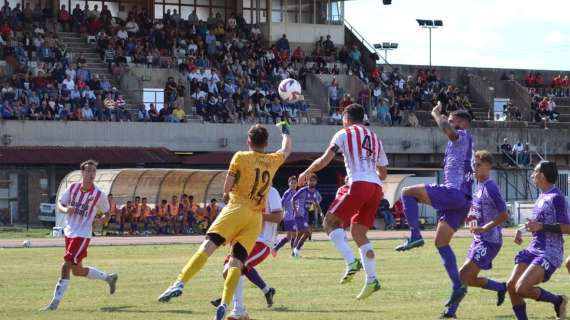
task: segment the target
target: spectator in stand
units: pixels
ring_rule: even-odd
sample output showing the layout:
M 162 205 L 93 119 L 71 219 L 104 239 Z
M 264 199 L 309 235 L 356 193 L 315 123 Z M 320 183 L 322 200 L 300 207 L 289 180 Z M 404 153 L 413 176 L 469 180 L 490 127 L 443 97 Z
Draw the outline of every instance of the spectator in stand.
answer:
M 274 124 L 278 122 L 277 120 L 281 121 L 281 120 L 283 116 L 283 106 L 280 101 L 277 97 L 275 97 L 272 104 L 271 103 L 270 113 L 272 120 Z
M 65 32 L 69 31 L 72 25 L 72 18 L 70 14 L 66 9 L 66 5 L 61 5 L 61 7 L 58 13 L 58 21 L 61 25 L 62 26 L 62 30 Z
M 510 158 L 512 157 L 512 146 L 508 143 L 508 139 L 506 138 L 504 138 L 503 143 L 500 147 L 501 155 L 502 153 L 503 164 L 508 166 L 512 165 L 512 162 Z
M 340 100 L 338 109 L 341 114 L 344 112 L 345 108 L 354 103 L 354 101 L 349 93 L 346 93 L 341 100 Z
M 140 104 L 137 110 L 136 121 L 139 122 L 146 122 L 150 121 L 149 113 L 146 109 L 146 107 L 144 104 Z
M 172 112 L 172 114 L 176 120 L 176 122 L 186 122 L 186 114 L 181 105 L 177 105 Z
M 516 163 L 520 165 L 524 163 L 525 163 L 525 156 L 524 146 L 520 140 L 513 146 L 512 152 L 513 158 L 514 158 Z
M 149 120 L 152 122 L 159 122 L 161 121 L 159 112 L 158 111 L 154 103 L 150 103 L 148 112 Z
M 335 77 L 328 88 L 329 102 L 330 106 L 329 110 L 329 114 L 330 114 L 334 113 L 332 112 L 338 109 L 338 102 L 339 104 L 338 95 L 338 85 Z
M 218 215 L 221 209 L 219 207 L 215 198 L 214 198 L 212 199 L 211 199 L 210 203 L 206 208 L 208 224 L 210 225 L 216 218 Z
M 325 55 L 329 56 L 334 55 L 335 55 L 336 51 L 336 48 L 332 40 L 330 35 L 328 35 L 327 34 L 326 39 L 322 44 L 322 48 L 324 49 Z
M 333 113 L 332 114 L 329 119 L 329 124 L 332 125 L 341 125 L 342 123 L 342 116 L 338 111 L 338 109 L 334 109 Z
M 509 101 L 506 106 L 504 110 L 504 114 L 506 118 L 507 121 L 521 121 L 522 115 L 518 107 L 515 106 Z
M 382 98 L 381 102 L 377 105 L 377 118 L 383 126 L 392 126 L 392 120 L 389 106 L 388 101 L 386 98 Z
M 353 45 L 352 47 L 352 51 L 350 53 L 350 61 L 351 65 L 354 65 L 359 66 L 361 63 L 361 53 L 358 49 L 357 45 Z
M 299 45 L 293 52 L 292 58 L 291 61 L 297 63 L 301 63 L 302 65 L 305 61 L 305 53 L 301 48 Z
M 290 52 L 290 47 L 289 42 L 287 38 L 286 34 L 283 34 L 281 38 L 277 41 L 275 45 L 276 47 L 279 51 L 284 50 L 288 52 Z

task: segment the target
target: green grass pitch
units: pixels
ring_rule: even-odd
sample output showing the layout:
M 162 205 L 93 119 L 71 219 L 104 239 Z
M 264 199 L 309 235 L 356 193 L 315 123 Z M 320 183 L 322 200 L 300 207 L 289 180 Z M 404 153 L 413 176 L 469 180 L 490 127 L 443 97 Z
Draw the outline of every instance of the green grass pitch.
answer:
M 58 311 L 47 314 L 36 311 L 49 302 L 57 279 L 63 253 L 63 248 L 0 249 L 0 319 L 56 319 L 60 320 L 117 319 L 212 319 L 214 310 L 209 301 L 222 293 L 222 260 L 226 249 L 222 248 L 209 261 L 205 268 L 187 287 L 183 295 L 168 304 L 160 304 L 155 299 L 175 278 L 197 246 L 193 245 L 168 245 L 162 246 L 92 247 L 84 264 L 119 273 L 118 291 L 110 297 L 106 283 L 80 278 L 73 278 Z M 362 303 L 353 298 L 361 289 L 363 273 L 358 273 L 352 283 L 342 286 L 337 283 L 344 269 L 344 263 L 328 242 L 308 242 L 303 250 L 303 259 L 292 260 L 286 246 L 277 258 L 270 257 L 258 268 L 269 284 L 277 289 L 274 308 L 267 310 L 262 292 L 246 281 L 245 294 L 249 314 L 254 319 L 359 319 L 437 319 L 449 295 L 450 285 L 436 250 L 431 244 L 407 253 L 398 253 L 393 250 L 398 241 L 376 241 L 377 266 L 383 289 Z M 496 293 L 471 287 L 458 313 L 459 319 L 514 319 L 508 298 L 502 307 L 495 307 Z M 481 273 L 499 280 L 507 280 L 513 267 L 513 258 L 518 248 L 506 237 L 504 247 L 496 260 L 492 271 Z M 569 275 L 561 268 L 544 287 L 556 293 L 569 293 Z M 530 301 L 527 307 L 530 319 L 554 319 L 552 305 Z M 456 239 L 452 244 L 461 265 L 471 239 Z

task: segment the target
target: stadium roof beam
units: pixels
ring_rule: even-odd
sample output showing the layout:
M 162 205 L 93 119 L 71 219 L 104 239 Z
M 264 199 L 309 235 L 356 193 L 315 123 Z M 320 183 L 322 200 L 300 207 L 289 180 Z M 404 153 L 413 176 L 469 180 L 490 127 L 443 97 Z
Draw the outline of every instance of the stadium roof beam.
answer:
M 420 27 L 429 29 L 429 65 L 431 69 L 432 63 L 432 44 L 431 35 L 432 29 L 443 27 L 443 21 L 441 20 L 415 19 Z

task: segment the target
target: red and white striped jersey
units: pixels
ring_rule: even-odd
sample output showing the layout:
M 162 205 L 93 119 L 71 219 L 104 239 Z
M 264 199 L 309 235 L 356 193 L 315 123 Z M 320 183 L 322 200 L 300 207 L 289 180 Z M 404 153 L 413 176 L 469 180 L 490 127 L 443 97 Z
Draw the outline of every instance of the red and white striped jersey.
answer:
M 67 215 L 65 223 L 64 232 L 65 236 L 71 238 L 79 237 L 88 238 L 92 237 L 92 225 L 98 209 L 103 212 L 108 212 L 110 208 L 107 195 L 96 186 L 84 192 L 81 187 L 81 183 L 77 182 L 70 185 L 61 196 L 59 201 L 62 206 L 71 207 L 75 208 L 75 213 Z
M 361 125 L 354 125 L 340 130 L 332 137 L 331 146 L 335 152 L 343 154 L 347 174 L 351 183 L 357 181 L 364 181 L 382 185 L 382 183 L 376 171 L 377 166 L 388 166 L 388 161 L 382 143 L 376 134 L 371 130 Z
M 273 222 L 265 221 L 263 224 L 262 230 L 256 242 L 262 242 L 271 248 L 274 246 L 277 235 L 278 224 Z M 269 191 L 267 196 L 266 205 L 264 209 L 265 213 L 263 214 L 270 214 L 274 212 L 281 211 L 283 210 L 281 197 L 278 191 L 272 186 Z

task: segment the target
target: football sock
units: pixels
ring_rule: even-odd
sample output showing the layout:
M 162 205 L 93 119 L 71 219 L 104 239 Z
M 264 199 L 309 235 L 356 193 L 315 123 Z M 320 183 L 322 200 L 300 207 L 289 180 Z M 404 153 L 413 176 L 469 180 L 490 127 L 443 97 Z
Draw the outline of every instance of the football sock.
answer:
M 296 246 L 297 250 L 299 250 L 300 251 L 308 237 L 309 236 L 302 236 L 297 242 Z
M 241 272 L 240 268 L 234 267 L 230 267 L 227 274 L 224 284 L 221 303 L 228 305 L 233 295 L 241 277 Z
M 455 315 L 459 306 L 457 303 L 456 305 L 452 305 L 447 308 L 446 313 L 449 315 Z
M 243 294 L 243 287 L 244 283 L 243 276 L 240 276 L 235 292 L 233 299 L 234 306 L 234 310 L 240 311 L 244 311 L 245 308 Z
M 59 279 L 55 287 L 53 295 L 52 302 L 55 301 L 61 301 L 65 292 L 68 287 L 69 283 L 69 279 Z
M 354 262 L 355 258 L 351 248 L 348 243 L 345 237 L 345 232 L 342 228 L 338 228 L 329 233 L 329 237 L 331 241 L 337 250 L 343 257 L 347 264 Z
M 93 267 L 87 267 L 88 269 L 87 279 L 95 279 L 102 280 L 106 281 L 108 277 L 107 273 L 104 272 L 97 269 Z
M 262 291 L 265 295 L 266 294 L 270 291 L 270 287 L 268 286 L 266 286 L 266 287 L 262 289 Z
M 411 239 L 415 240 L 421 238 L 420 225 L 419 220 L 418 205 L 417 201 L 414 197 L 403 195 L 402 200 L 404 211 L 405 216 L 408 223 L 411 234 Z
M 245 275 L 248 279 L 260 289 L 262 290 L 266 287 L 268 286 L 266 284 L 254 267 L 252 269 L 248 271 Z
M 514 304 L 512 308 L 515 314 L 517 320 L 528 320 L 528 317 L 526 311 L 526 305 L 524 302 L 523 304 L 515 305 Z
M 483 289 L 494 291 L 506 291 L 506 284 L 503 282 L 498 282 L 494 280 L 490 279 L 487 279 L 487 283 L 483 286 Z
M 538 297 L 537 301 L 548 302 L 558 306 L 562 301 L 562 297 L 551 293 L 541 288 L 538 288 L 541 290 L 539 298 Z
M 283 237 L 275 247 L 274 250 L 277 251 L 281 248 L 289 241 L 287 237 Z
M 438 250 L 445 268 L 451 281 L 454 289 L 460 288 L 461 284 L 459 273 L 457 266 L 455 254 L 449 245 L 446 246 L 440 247 L 439 246 Z
M 296 246 L 296 237 L 293 237 L 290 242 L 291 250 L 293 250 Z
M 195 276 L 203 267 L 206 263 L 209 257 L 207 253 L 203 251 L 197 251 L 192 257 L 184 267 L 179 275 L 177 280 L 185 284 Z
M 366 282 L 368 283 L 372 283 L 376 278 L 376 266 L 375 259 L 373 258 L 369 258 L 367 255 L 368 252 L 371 251 L 373 252 L 373 247 L 371 243 L 368 243 L 363 245 L 359 248 L 360 254 L 362 261 L 363 267 L 366 274 Z

